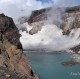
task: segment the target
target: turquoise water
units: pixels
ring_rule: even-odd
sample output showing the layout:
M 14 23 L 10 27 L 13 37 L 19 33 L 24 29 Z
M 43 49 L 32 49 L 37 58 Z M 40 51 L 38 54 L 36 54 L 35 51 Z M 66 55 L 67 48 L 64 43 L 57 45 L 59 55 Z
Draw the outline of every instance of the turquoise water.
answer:
M 54 52 L 50 53 L 52 52 L 48 53 L 43 52 L 45 53 L 39 52 L 29 52 L 28 54 L 27 52 L 27 57 L 31 63 L 34 73 L 36 73 L 39 77 L 41 79 L 80 79 L 80 73 L 79 75 L 80 71 L 80 64 L 79 64 L 72 66 L 64 66 L 60 63 L 62 62 L 71 60 L 70 59 L 70 56 L 72 55 L 64 53 L 60 54 L 54 54 Z M 75 73 L 78 75 L 73 74 L 71 73 Z

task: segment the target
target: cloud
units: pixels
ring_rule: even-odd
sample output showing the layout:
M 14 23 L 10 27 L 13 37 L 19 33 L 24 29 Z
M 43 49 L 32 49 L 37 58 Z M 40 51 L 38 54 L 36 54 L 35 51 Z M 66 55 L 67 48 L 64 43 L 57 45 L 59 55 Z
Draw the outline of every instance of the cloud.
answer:
M 9 16 L 14 18 L 15 19 L 20 18 L 22 16 L 30 16 L 31 12 L 34 10 L 40 9 L 51 6 L 54 2 L 55 7 L 56 6 L 71 6 L 80 4 L 80 1 L 78 0 L 51 0 L 54 1 L 50 3 L 49 1 L 49 3 L 45 1 L 45 2 L 38 0 L 0 0 L 0 13 L 4 13 Z
M 22 16 L 29 16 L 33 10 L 42 9 L 42 8 L 50 6 L 50 4 L 46 3 L 43 4 L 41 1 L 33 0 L 0 0 L 0 13 L 4 13 L 9 16 L 14 18 L 15 19 L 16 19 Z

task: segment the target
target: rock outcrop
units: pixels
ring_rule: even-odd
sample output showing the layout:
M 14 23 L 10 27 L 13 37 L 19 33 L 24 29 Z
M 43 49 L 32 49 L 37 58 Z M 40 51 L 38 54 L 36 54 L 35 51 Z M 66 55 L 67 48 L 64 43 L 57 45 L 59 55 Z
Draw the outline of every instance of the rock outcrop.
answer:
M 30 64 L 26 59 L 24 52 L 23 54 L 23 49 L 21 44 L 19 40 L 20 36 L 19 32 L 13 21 L 13 19 L 9 17 L 4 15 L 5 14 L 0 14 L 0 79 L 38 79 L 38 78 L 33 72 L 31 68 Z

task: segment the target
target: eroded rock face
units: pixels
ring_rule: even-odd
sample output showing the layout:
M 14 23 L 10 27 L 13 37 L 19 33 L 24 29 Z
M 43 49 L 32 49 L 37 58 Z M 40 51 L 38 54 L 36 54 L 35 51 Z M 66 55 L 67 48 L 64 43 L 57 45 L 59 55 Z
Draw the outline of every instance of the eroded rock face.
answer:
M 72 29 L 79 28 L 80 28 L 80 10 L 75 12 L 74 11 L 69 13 L 67 11 L 64 15 L 64 22 L 62 27 L 63 31 L 64 36 L 65 35 L 68 35 Z
M 7 68 L 7 71 L 11 71 L 11 74 L 12 76 L 15 75 L 15 77 L 10 79 L 27 79 L 27 78 L 32 79 L 37 79 L 37 78 L 34 74 L 31 68 L 30 64 L 26 59 L 25 55 L 23 53 L 23 49 L 21 44 L 19 40 L 20 36 L 19 32 L 13 21 L 13 19 L 9 17 L 4 15 L 5 14 L 0 14 L 0 69 L 1 67 L 0 72 L 0 74 L 1 74 L 5 76 L 6 70 Z M 23 78 L 16 75 L 20 74 L 25 77 L 25 78 Z M 7 76 L 11 75 L 10 74 L 9 72 Z M 14 74 L 14 72 L 17 73 L 19 74 Z M 0 79 L 2 78 L 1 75 L 0 75 Z M 5 77 L 5 79 L 9 79 L 6 77 Z M 2 68 L 2 71 L 5 71 L 3 72 L 1 72 L 1 71 Z
M 65 35 L 69 35 L 72 29 L 80 28 L 80 6 L 76 6 L 78 7 L 72 7 L 74 8 L 67 9 L 64 15 L 64 22 L 62 26 L 64 36 Z M 70 49 L 74 52 L 77 53 L 80 51 L 80 45 L 76 46 Z

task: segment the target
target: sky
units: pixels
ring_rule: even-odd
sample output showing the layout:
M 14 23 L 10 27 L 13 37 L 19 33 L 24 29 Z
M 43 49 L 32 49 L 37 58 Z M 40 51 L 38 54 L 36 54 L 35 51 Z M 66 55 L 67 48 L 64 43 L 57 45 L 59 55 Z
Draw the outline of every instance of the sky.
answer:
M 43 3 L 42 1 L 32 0 L 0 0 L 0 13 L 3 13 L 15 19 L 17 19 L 23 16 L 27 16 L 26 17 L 30 16 L 32 11 L 35 10 L 41 9 L 47 7 L 48 7 L 52 4 L 50 3 L 46 3 L 46 1 Z
M 52 3 L 53 5 L 62 6 L 71 6 L 80 5 L 80 0 L 38 0 L 36 1 L 40 1 L 44 3 Z
M 48 3 L 52 2 L 52 0 L 36 0 L 38 1 L 42 1 L 43 3 L 47 2 Z
M 80 0 L 53 0 L 54 5 L 61 6 L 62 6 L 65 7 L 63 6 L 68 7 L 73 6 L 80 5 Z
M 26 17 L 30 16 L 32 11 L 35 10 L 36 10 L 48 7 L 53 6 L 64 6 L 62 7 L 66 6 L 70 6 L 79 5 L 80 4 L 80 0 L 0 0 L 0 13 L 3 13 L 15 19 L 17 19 L 23 16 L 28 16 Z

